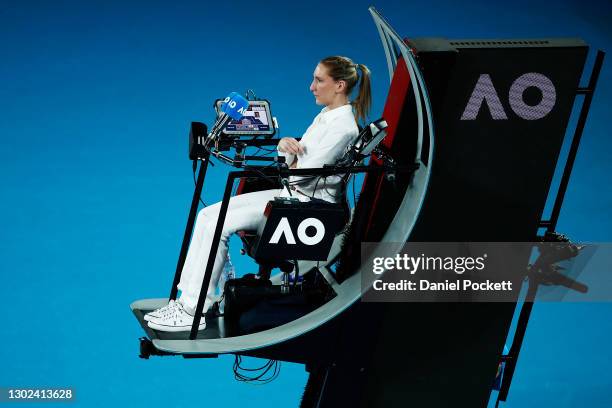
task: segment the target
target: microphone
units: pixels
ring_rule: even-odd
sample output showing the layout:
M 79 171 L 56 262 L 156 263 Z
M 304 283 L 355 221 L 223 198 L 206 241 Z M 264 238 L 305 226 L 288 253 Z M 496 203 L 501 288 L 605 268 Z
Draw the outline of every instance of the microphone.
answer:
M 221 112 L 207 138 L 207 145 L 210 141 L 218 139 L 223 130 L 231 120 L 240 120 L 244 115 L 249 105 L 248 101 L 243 96 L 236 92 L 232 92 L 225 98 L 221 107 Z

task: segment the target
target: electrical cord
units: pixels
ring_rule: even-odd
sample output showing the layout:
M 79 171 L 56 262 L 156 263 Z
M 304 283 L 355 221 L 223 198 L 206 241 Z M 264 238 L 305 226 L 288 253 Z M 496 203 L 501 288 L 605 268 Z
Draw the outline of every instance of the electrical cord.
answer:
M 247 101 L 248 100 L 255 100 L 258 98 L 253 90 L 254 89 L 247 89 L 246 93 L 245 93 Z M 249 95 L 251 95 L 251 98 L 249 98 Z
M 253 154 L 253 156 L 262 157 L 268 156 L 273 153 L 276 153 L 277 151 L 272 149 L 268 149 L 261 147 L 257 147 L 257 151 Z M 267 152 L 267 153 L 260 155 L 257 154 L 261 151 L 263 151 Z
M 276 360 L 268 360 L 263 366 L 254 368 L 247 368 L 242 366 L 242 358 L 240 355 L 236 355 L 233 367 L 234 376 L 237 381 L 250 383 L 256 385 L 262 385 L 270 383 L 277 378 L 280 372 L 280 362 Z M 258 373 L 256 374 L 250 374 L 252 373 Z
M 192 170 L 193 168 L 193 176 L 194 186 L 198 185 L 197 184 L 196 177 L 197 161 L 195 160 L 194 160 Z M 205 207 L 207 207 L 206 203 L 202 200 L 201 196 L 200 194 L 199 200 L 201 204 Z
M 281 178 L 281 184 L 286 188 L 288 193 L 291 198 L 293 195 L 290 188 L 289 183 L 287 179 L 288 178 Z
M 260 146 L 256 148 L 259 150 L 256 153 L 256 155 L 261 149 L 269 153 L 266 154 L 262 156 L 266 156 L 273 153 L 277 153 L 278 150 L 276 149 L 270 149 Z M 280 138 L 280 129 L 277 128 L 278 132 L 277 133 L 279 140 Z M 258 136 L 254 136 L 252 140 L 256 140 Z
M 352 181 L 353 199 L 353 205 L 356 206 L 357 200 L 356 196 L 356 192 L 355 181 L 356 177 L 354 174 L 352 177 Z
M 301 177 L 300 179 L 289 182 L 293 185 L 296 184 L 296 185 L 301 183 L 305 181 L 309 181 L 315 179 L 313 178 L 321 177 L 323 176 L 319 176 L 313 175 L 315 176 L 293 176 L 296 177 Z
M 266 175 L 260 168 L 249 166 L 244 166 L 244 169 L 247 170 L 255 171 L 257 173 L 263 178 L 269 181 L 276 180 L 278 176 L 276 176 Z M 266 169 L 271 167 L 275 165 L 275 162 L 271 164 L 264 167 L 264 169 Z
M 326 191 L 327 194 L 331 196 L 335 199 L 339 198 L 337 194 L 332 194 L 329 190 L 327 186 L 327 177 L 330 177 L 328 176 L 318 176 L 319 178 L 316 183 L 312 194 L 311 198 L 314 198 L 314 195 L 316 191 L 318 184 L 321 178 L 323 178 L 323 185 L 322 189 Z M 354 180 L 354 175 L 350 174 L 352 173 L 347 172 L 341 178 L 341 183 L 348 183 L 348 181 L 352 176 Z M 342 196 L 342 192 L 340 192 L 340 196 Z

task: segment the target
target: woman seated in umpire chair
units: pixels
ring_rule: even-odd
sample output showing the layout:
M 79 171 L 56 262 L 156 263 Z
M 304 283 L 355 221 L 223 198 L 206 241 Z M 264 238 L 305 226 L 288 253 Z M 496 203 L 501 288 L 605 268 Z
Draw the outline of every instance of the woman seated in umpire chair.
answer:
M 310 87 L 317 104 L 325 106 L 314 119 L 299 142 L 295 138 L 285 137 L 278 142 L 278 156 L 284 156 L 290 168 L 320 168 L 327 164 L 335 164 L 358 135 L 358 120 L 365 122 L 371 102 L 370 72 L 364 64 L 354 64 L 351 59 L 340 56 L 332 56 L 321 60 L 316 67 Z M 201 209 L 198 215 L 178 288 L 181 292 L 179 299 L 145 315 L 149 327 L 156 330 L 168 332 L 190 331 L 203 279 L 205 269 L 219 213 L 221 202 Z M 214 301 L 216 288 L 227 257 L 229 237 L 235 232 L 243 230 L 256 230 L 264 217 L 264 210 L 268 202 L 278 196 L 287 197 L 290 193 L 284 189 L 274 189 L 241 194 L 231 198 L 220 241 L 204 306 L 203 314 L 209 309 Z M 290 181 L 292 196 L 306 202 L 312 197 L 336 203 L 341 196 L 341 176 L 327 176 L 325 182 L 317 183 L 317 178 L 292 176 Z M 349 97 L 357 85 L 357 96 L 352 103 Z M 207 326 L 203 315 L 198 329 L 202 330 Z

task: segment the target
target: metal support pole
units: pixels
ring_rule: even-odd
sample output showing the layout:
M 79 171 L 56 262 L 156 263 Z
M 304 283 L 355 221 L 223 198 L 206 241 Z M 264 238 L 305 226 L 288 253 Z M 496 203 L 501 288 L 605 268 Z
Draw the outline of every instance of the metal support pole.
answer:
M 562 205 L 569 181 L 586 121 L 603 62 L 605 54 L 602 50 L 598 50 L 589 83 L 588 88 L 584 89 L 582 88 L 577 90 L 577 94 L 584 93 L 585 97 L 580 113 L 565 167 L 551 215 L 550 221 L 547 227 L 547 232 L 554 232 L 556 228 Z
M 504 375 L 504 377 L 497 400 L 500 401 L 506 401 L 509 390 L 520 352 L 526 331 L 526 327 L 531 313 L 539 285 L 537 281 L 532 281 L 530 280 L 527 294 L 520 313 L 514 339 L 506 359 L 506 365 Z
M 210 250 L 203 280 L 194 316 L 194 319 L 190 334 L 190 340 L 194 340 L 197 336 L 198 330 L 205 301 L 212 274 L 212 270 L 214 266 L 215 261 L 221 235 L 228 208 L 232 190 L 235 178 L 240 175 L 240 172 L 231 172 L 229 173 L 221 206 Z
M 209 155 L 200 160 L 200 166 L 196 182 L 195 190 L 193 196 L 187 223 L 185 230 L 181 249 L 177 263 L 175 274 L 169 298 L 171 300 L 175 300 L 177 295 L 178 290 L 177 286 L 180 281 L 182 270 L 186 257 L 194 224 L 198 206 L 209 161 Z

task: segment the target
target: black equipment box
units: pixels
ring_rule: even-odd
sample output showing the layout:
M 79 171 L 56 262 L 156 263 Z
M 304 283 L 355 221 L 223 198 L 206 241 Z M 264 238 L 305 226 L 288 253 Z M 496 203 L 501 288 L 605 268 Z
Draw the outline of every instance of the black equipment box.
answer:
M 204 147 L 204 143 L 206 139 L 208 134 L 208 130 L 206 124 L 199 122 L 192 122 L 191 124 L 189 136 L 189 160 L 196 160 L 200 157 L 205 157 L 207 153 Z

